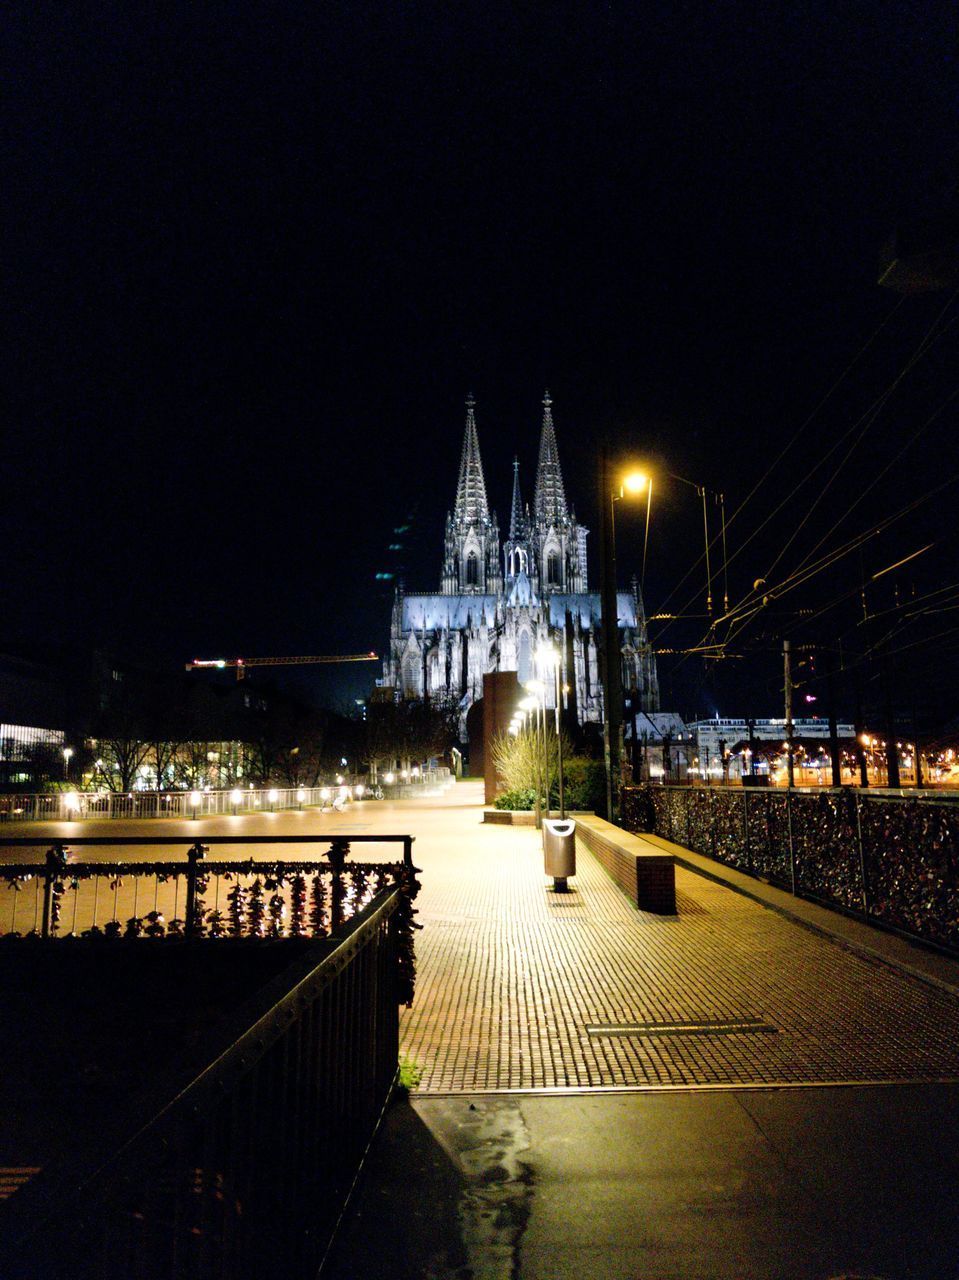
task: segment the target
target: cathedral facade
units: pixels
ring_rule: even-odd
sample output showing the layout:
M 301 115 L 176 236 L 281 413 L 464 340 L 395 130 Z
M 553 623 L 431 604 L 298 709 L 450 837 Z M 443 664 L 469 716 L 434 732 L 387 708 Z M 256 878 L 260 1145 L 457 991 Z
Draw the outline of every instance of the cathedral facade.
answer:
M 567 505 L 549 394 L 543 400 L 543 415 L 533 507 L 522 502 L 518 461 L 514 461 L 509 533 L 502 546 L 497 518 L 488 505 L 472 396 L 466 401 L 466 424 L 454 506 L 447 516 L 439 592 L 413 595 L 398 587 L 393 607 L 389 658 L 384 664 L 384 685 L 392 686 L 402 698 L 425 698 L 460 707 L 463 727 L 469 706 L 482 697 L 484 673 L 515 670 L 521 683 L 543 675 L 535 656 L 542 645 L 552 645 L 560 656 L 564 703 L 582 723 L 603 721 L 603 693 L 599 675 L 601 616 L 600 593 L 588 591 L 587 532 Z M 623 687 L 642 711 L 659 710 L 656 661 L 649 644 L 641 597 L 635 579 L 631 592 L 617 592 Z M 545 679 L 547 706 L 555 706 L 554 678 Z

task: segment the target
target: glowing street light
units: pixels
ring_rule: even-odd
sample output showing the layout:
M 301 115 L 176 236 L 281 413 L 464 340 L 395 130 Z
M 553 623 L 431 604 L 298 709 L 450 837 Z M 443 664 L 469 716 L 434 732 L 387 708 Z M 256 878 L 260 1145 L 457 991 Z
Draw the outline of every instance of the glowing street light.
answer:
M 534 715 L 534 733 L 541 743 L 545 759 L 541 761 L 537 750 L 537 782 L 535 802 L 535 822 L 538 829 L 542 827 L 542 792 L 545 785 L 546 792 L 546 816 L 549 817 L 548 774 L 548 761 L 545 760 L 546 743 L 545 730 L 545 684 L 537 679 L 530 679 L 523 684 L 529 696 L 519 705 L 532 704 L 529 709 Z
M 197 817 L 198 809 L 202 802 L 202 795 L 199 791 L 195 790 L 190 793 L 190 803 L 192 811 L 191 815 L 194 819 Z
M 650 477 L 644 471 L 629 471 L 622 480 L 620 497 L 627 493 L 636 496 L 651 489 L 652 485 Z
M 560 655 L 555 646 L 546 644 L 537 649 L 537 657 L 543 668 L 554 672 L 555 686 L 555 723 L 557 743 L 558 781 L 560 818 L 565 819 L 565 808 L 561 721 Z M 547 811 L 549 806 L 548 785 L 548 755 L 547 758 Z
M 64 762 L 64 779 L 67 780 L 68 778 L 69 762 L 74 754 L 74 750 L 69 747 L 65 747 L 62 751 Z
M 602 663 L 604 758 L 606 782 L 607 818 L 614 821 L 616 792 L 614 777 L 618 777 L 621 752 L 620 740 L 622 735 L 622 682 L 616 587 L 615 538 L 615 503 L 625 498 L 635 498 L 645 493 L 647 504 L 643 568 L 644 575 L 653 479 L 647 472 L 635 467 L 630 468 L 616 481 L 612 472 L 607 446 L 603 446 L 599 462 L 600 513 L 600 584 L 601 624 L 603 635 Z

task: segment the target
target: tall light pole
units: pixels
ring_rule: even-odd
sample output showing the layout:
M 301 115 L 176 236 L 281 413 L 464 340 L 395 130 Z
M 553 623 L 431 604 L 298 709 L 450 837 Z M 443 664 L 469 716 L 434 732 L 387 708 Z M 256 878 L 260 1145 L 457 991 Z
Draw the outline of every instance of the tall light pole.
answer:
M 62 751 L 64 762 L 64 779 L 68 781 L 69 769 L 69 762 L 74 753 L 73 748 L 65 747 Z
M 535 700 L 536 748 L 538 757 L 542 760 L 543 777 L 542 790 L 545 797 L 545 816 L 548 820 L 550 816 L 549 789 L 549 766 L 545 726 L 545 684 L 536 678 L 526 681 L 524 687 Z M 542 816 L 537 820 L 537 826 L 541 826 Z
M 541 764 L 536 735 L 536 731 L 534 726 L 531 740 L 535 763 L 535 795 L 534 800 L 535 822 L 536 828 L 540 829 L 542 824 L 541 803 L 541 787 L 540 772 Z M 530 694 L 519 703 L 520 709 L 527 713 L 527 734 L 529 730 L 529 724 L 530 716 L 533 716 L 533 724 L 536 725 L 535 712 L 539 701 Z
M 555 679 L 555 723 L 557 743 L 559 817 L 565 819 L 565 809 L 561 712 L 560 654 L 553 645 L 544 645 L 537 652 L 537 656 L 545 670 L 553 669 Z
M 603 635 L 602 658 L 604 754 L 606 785 L 607 817 L 614 821 L 620 768 L 622 723 L 622 658 L 619 641 L 615 546 L 615 503 L 627 495 L 651 494 L 650 479 L 643 473 L 633 471 L 615 486 L 609 459 L 608 447 L 604 445 L 600 454 L 599 480 L 600 492 L 600 570 L 601 620 Z

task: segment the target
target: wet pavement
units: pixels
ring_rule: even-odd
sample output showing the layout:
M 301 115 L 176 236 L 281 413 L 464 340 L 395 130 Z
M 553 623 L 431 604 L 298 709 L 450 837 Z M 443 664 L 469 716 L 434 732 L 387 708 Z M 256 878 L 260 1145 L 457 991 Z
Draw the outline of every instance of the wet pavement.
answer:
M 959 1274 L 959 1219 L 953 1210 L 959 1178 L 959 1097 L 952 1086 L 883 1087 L 565 1095 L 466 1095 L 399 1102 L 391 1108 L 369 1161 L 361 1189 L 323 1277 L 335 1280 L 653 1280 L 820 1280 L 841 1276 L 878 1276 L 893 1280 L 949 1280 Z

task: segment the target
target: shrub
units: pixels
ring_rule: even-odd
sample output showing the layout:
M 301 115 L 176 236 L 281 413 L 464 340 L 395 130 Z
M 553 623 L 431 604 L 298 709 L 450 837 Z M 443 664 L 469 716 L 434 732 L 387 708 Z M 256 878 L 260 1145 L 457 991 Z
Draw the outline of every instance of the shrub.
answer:
M 497 797 L 494 802 L 494 807 L 503 810 L 532 810 L 535 803 L 535 790 L 531 788 L 509 790 Z

